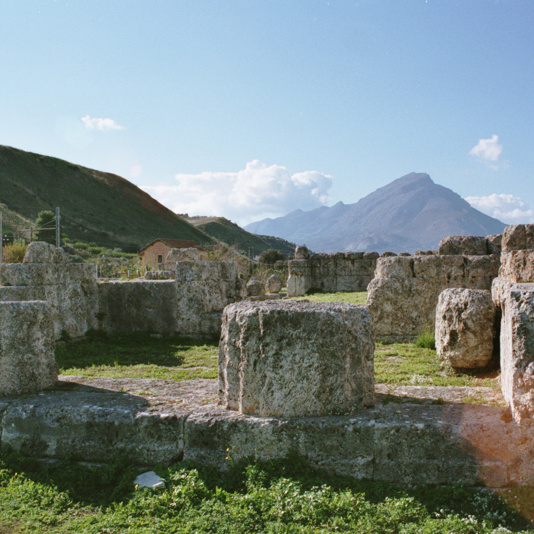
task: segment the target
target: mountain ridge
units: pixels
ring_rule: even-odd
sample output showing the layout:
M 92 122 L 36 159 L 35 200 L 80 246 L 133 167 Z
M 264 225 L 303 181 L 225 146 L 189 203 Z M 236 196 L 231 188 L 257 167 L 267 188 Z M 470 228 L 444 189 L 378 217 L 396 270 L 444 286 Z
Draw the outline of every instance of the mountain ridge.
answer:
M 485 235 L 501 233 L 506 225 L 501 222 L 478 211 L 452 190 L 433 182 L 428 174 L 413 172 L 396 179 L 353 204 L 338 203 L 331 207 L 323 207 L 307 212 L 295 211 L 283 217 L 262 220 L 245 226 L 246 230 L 255 233 L 268 233 L 306 246 L 317 252 L 357 251 L 398 252 L 414 252 L 418 249 L 436 249 L 441 239 L 449 235 Z

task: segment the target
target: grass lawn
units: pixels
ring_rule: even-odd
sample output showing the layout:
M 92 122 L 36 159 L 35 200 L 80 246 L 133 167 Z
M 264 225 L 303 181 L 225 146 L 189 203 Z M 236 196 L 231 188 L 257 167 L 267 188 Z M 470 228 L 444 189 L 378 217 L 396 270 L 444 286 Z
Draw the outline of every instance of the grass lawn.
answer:
M 61 374 L 89 377 L 140 378 L 154 378 L 180 381 L 197 378 L 217 378 L 218 340 L 196 341 L 182 336 L 156 337 L 144 333 L 109 336 L 96 332 L 81 340 L 57 346 L 56 357 Z M 434 350 L 409 343 L 382 344 L 377 342 L 375 353 L 375 382 L 397 385 L 458 386 L 483 386 L 498 389 L 497 372 L 490 373 L 486 370 L 462 373 L 449 368 L 443 368 Z M 319 293 L 299 298 L 319 302 L 341 301 L 363 305 L 367 298 L 367 292 L 341 293 Z
M 218 341 L 198 341 L 182 336 L 155 337 L 144 333 L 108 336 L 95 331 L 83 339 L 65 344 L 60 344 L 56 349 L 56 360 L 60 369 L 60 374 L 89 377 L 136 378 L 153 378 L 179 381 L 200 378 L 217 378 Z
M 313 302 L 345 302 L 357 305 L 365 305 L 367 300 L 367 292 L 347 292 L 325 293 L 318 292 L 299 297 L 295 297 L 294 300 L 309 300 Z

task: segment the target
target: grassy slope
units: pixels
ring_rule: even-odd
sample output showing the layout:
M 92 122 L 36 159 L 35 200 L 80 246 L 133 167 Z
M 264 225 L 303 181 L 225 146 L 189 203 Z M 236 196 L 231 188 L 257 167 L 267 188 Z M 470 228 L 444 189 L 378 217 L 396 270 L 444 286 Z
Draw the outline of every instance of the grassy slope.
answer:
M 279 250 L 285 254 L 292 255 L 294 251 L 295 245 L 282 239 L 256 235 L 246 231 L 234 223 L 223 217 L 194 217 L 187 219 L 188 222 L 216 239 L 243 251 L 247 254 L 258 255 L 265 250 L 273 248 Z
M 137 248 L 157 238 L 191 239 L 206 245 L 214 240 L 188 223 L 127 180 L 116 175 L 93 170 L 58 159 L 39 155 L 0 145 L 0 201 L 12 211 L 27 219 L 35 220 L 39 211 L 45 209 L 54 210 L 57 205 L 61 208 L 61 219 L 64 232 L 72 238 L 104 245 Z

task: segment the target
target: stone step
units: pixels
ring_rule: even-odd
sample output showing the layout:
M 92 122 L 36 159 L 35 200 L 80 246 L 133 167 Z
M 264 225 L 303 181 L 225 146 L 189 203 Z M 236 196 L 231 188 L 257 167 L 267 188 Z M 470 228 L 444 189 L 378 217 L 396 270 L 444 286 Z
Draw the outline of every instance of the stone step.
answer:
M 226 468 L 233 462 L 250 455 L 263 459 L 282 457 L 292 451 L 304 456 L 310 464 L 335 474 L 364 479 L 401 483 L 484 485 L 491 487 L 534 484 L 534 451 L 532 447 L 534 430 L 530 424 L 517 425 L 506 408 L 497 406 L 461 404 L 468 392 L 460 390 L 447 401 L 439 401 L 425 388 L 389 388 L 378 385 L 376 407 L 341 416 L 280 418 L 243 415 L 218 406 L 218 383 L 214 380 L 196 380 L 179 383 L 165 380 L 62 377 L 55 389 L 34 395 L 0 398 L 1 448 L 15 448 L 26 454 L 44 458 L 74 457 L 87 462 L 104 462 L 121 453 L 142 466 L 185 459 Z

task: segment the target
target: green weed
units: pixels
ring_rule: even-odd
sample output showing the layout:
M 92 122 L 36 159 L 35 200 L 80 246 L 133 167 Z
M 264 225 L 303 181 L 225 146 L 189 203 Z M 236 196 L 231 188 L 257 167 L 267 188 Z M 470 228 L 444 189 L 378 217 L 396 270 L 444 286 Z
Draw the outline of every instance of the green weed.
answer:
M 465 533 L 530 532 L 528 521 L 532 512 L 532 488 L 518 488 L 503 492 L 501 497 L 489 491 L 471 488 L 447 487 L 401 487 L 379 482 L 359 481 L 332 476 L 312 469 L 299 456 L 265 462 L 249 459 L 232 463 L 226 472 L 184 462 L 168 466 L 156 466 L 155 470 L 165 481 L 165 488 L 154 490 L 134 487 L 136 471 L 127 463 L 116 461 L 100 468 L 92 468 L 69 461 L 46 465 L 15 454 L 4 454 L 0 460 L 0 527 L 2 532 L 120 533 L 127 532 L 157 533 L 166 532 L 276 533 L 281 532 L 312 533 L 348 532 L 369 533 Z
M 414 342 L 415 346 L 422 348 L 435 349 L 435 336 L 433 332 L 427 329 L 418 335 Z

